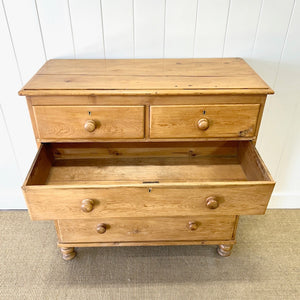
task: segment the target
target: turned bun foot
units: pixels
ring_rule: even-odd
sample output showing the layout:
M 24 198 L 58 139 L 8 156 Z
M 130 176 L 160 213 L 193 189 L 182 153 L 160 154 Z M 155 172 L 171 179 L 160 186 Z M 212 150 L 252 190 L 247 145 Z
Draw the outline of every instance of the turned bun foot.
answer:
M 63 247 L 60 249 L 63 255 L 63 259 L 67 261 L 70 260 L 71 260 L 76 256 L 76 252 L 75 252 L 73 247 Z
M 218 245 L 217 251 L 220 256 L 226 257 L 231 255 L 231 250 L 232 252 L 233 245 L 228 245 L 220 244 L 222 245 Z

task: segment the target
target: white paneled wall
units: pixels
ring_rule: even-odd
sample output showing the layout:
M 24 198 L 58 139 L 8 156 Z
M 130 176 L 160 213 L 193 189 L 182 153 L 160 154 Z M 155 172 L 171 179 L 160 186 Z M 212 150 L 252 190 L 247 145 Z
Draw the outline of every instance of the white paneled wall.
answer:
M 97 58 L 101 59 L 105 57 L 104 50 L 104 38 L 103 34 L 102 9 L 101 4 L 99 0 L 89 0 L 88 5 L 87 5 L 86 1 L 78 0 L 69 0 L 70 12 L 71 24 L 73 33 L 75 53 L 75 57 L 80 59 L 93 58 Z
M 24 208 L 25 204 L 21 194 L 20 187 L 36 151 L 35 144 L 25 100 L 17 96 L 17 92 L 22 86 L 41 66 L 47 59 L 56 58 L 145 58 L 198 57 L 243 57 L 264 79 L 277 93 L 273 96 L 269 96 L 257 145 L 277 184 L 269 207 L 300 207 L 300 106 L 299 102 L 300 88 L 300 0 L 87 0 L 1 0 L 0 5 L 0 132 L 0 208 Z
M 166 1 L 165 20 L 165 33 L 164 56 L 167 57 L 173 58 L 182 57 L 193 57 L 194 40 L 197 15 L 197 0 L 181 1 L 183 0 L 173 0 L 171 1 Z
M 203 0 L 198 0 L 197 20 L 195 34 L 195 38 L 194 57 L 222 57 L 223 55 L 225 43 L 225 39 L 228 26 L 228 22 L 229 10 L 232 3 L 228 0 L 213 0 L 209 1 Z
M 105 58 L 134 58 L 135 54 L 135 49 L 134 44 L 135 39 L 134 22 L 134 4 L 132 0 L 101 0 L 102 7 L 103 29 L 104 29 L 103 33 L 104 37 L 105 53 Z
M 162 58 L 164 54 L 165 22 L 165 1 L 159 0 L 140 0 L 138 1 L 134 1 L 134 25 L 135 47 L 135 58 L 143 58 L 147 57 L 156 58 Z

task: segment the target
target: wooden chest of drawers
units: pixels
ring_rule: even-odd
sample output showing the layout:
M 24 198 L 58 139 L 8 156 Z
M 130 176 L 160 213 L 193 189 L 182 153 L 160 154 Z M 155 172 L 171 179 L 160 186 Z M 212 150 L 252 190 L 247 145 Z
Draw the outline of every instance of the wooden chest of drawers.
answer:
M 217 244 L 219 255 L 229 256 L 234 243 L 239 215 L 252 214 L 264 214 L 275 183 L 255 148 L 255 144 L 266 97 L 273 92 L 243 60 L 238 58 L 224 59 L 91 60 L 49 60 L 18 94 L 26 96 L 37 143 L 39 148 L 38 152 L 23 186 L 23 190 L 31 218 L 35 220 L 54 220 L 59 243 L 65 260 L 72 259 L 75 255 L 74 247 L 150 245 Z

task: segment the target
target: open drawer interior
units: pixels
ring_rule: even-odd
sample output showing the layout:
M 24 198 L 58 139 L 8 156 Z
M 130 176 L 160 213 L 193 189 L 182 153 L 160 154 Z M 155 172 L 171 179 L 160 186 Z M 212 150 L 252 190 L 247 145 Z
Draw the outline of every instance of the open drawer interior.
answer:
M 179 143 L 175 142 L 163 143 L 66 143 L 56 143 L 42 144 L 26 180 L 25 186 L 44 185 L 90 185 L 99 184 L 103 185 L 120 184 L 133 184 L 203 182 L 263 181 L 273 181 L 252 142 L 248 141 L 217 141 L 215 142 L 195 142 Z

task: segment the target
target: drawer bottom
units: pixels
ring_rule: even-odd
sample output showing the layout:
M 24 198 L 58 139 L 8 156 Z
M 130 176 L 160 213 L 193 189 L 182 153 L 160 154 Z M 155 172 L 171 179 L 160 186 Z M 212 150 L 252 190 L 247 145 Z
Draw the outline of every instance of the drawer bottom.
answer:
M 84 243 L 89 244 L 94 242 L 94 246 L 100 246 L 109 243 L 105 246 L 132 245 L 140 245 L 144 244 L 153 245 L 164 245 L 171 244 L 175 245 L 186 244 L 211 244 L 220 243 L 224 241 L 230 241 L 234 240 L 235 230 L 237 220 L 236 216 L 194 216 L 190 217 L 166 217 L 144 218 L 112 218 L 76 220 L 60 220 L 56 221 L 56 226 L 60 246 L 66 243 L 71 244 Z M 85 247 L 90 245 L 81 245 Z

